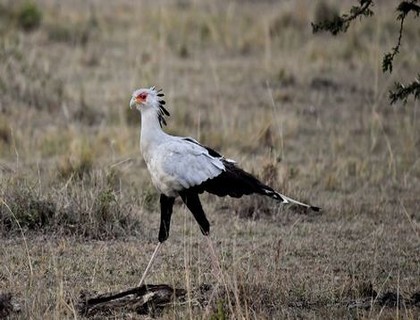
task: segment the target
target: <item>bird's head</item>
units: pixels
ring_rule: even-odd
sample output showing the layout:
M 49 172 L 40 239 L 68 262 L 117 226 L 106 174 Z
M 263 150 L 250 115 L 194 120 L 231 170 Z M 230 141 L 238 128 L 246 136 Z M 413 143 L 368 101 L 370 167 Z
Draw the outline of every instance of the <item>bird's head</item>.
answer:
M 165 116 L 170 116 L 170 113 L 166 110 L 164 106 L 165 104 L 164 95 L 161 89 L 157 91 L 154 86 L 150 88 L 144 88 L 135 90 L 132 95 L 130 102 L 130 108 L 135 108 L 140 111 L 150 109 L 155 110 L 157 114 L 159 121 L 162 127 L 162 124 L 166 125 Z

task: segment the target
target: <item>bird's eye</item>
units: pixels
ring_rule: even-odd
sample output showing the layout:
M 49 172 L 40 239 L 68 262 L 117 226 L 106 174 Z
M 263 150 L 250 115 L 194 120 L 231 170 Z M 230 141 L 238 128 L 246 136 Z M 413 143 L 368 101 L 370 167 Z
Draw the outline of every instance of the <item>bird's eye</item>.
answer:
M 145 92 L 141 93 L 137 96 L 137 98 L 142 100 L 146 100 L 147 96 L 147 93 L 143 93 Z

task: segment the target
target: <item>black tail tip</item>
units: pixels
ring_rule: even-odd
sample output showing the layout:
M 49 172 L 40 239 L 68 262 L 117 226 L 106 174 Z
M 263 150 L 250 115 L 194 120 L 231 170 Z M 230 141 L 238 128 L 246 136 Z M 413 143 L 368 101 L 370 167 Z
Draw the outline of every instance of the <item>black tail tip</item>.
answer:
M 316 212 L 322 211 L 321 210 L 321 208 L 319 207 L 314 206 L 310 206 L 310 209 Z

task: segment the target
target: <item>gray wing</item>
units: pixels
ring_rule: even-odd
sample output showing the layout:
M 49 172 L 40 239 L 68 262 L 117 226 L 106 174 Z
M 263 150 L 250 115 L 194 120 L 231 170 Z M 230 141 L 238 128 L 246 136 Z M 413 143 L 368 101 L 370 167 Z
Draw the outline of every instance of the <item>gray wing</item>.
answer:
M 162 175 L 167 177 L 166 181 L 171 181 L 175 190 L 187 189 L 191 187 L 196 186 L 209 179 L 216 177 L 226 170 L 222 160 L 223 156 L 210 154 L 209 150 L 199 144 L 194 139 L 193 141 L 183 138 L 175 137 L 160 148 L 161 152 L 166 152 L 157 158 L 163 159 L 159 165 Z

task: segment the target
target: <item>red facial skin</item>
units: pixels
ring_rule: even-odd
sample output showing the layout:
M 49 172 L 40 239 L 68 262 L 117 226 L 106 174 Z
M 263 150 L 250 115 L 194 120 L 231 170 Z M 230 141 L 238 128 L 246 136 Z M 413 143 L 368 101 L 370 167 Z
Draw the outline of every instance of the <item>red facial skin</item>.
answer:
M 143 92 L 136 96 L 136 102 L 139 103 L 145 102 L 145 101 L 147 98 L 147 93 Z

